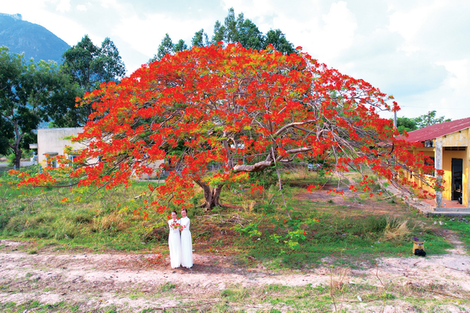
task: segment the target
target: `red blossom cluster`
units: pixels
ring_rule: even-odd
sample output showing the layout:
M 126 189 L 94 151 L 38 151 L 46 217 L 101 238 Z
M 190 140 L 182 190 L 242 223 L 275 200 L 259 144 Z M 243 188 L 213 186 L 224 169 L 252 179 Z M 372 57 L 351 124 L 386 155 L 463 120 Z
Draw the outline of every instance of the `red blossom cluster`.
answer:
M 256 183 L 252 183 L 251 185 L 251 189 L 250 192 L 252 196 L 253 196 L 258 193 L 262 193 L 264 192 L 264 188 L 263 186 Z

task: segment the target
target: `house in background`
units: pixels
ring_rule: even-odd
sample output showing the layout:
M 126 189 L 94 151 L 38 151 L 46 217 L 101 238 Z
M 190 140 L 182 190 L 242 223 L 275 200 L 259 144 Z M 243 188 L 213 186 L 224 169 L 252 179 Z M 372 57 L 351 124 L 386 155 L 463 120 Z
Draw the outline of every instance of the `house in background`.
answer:
M 67 137 L 79 135 L 77 134 L 83 130 L 83 128 L 47 128 L 43 129 L 37 129 L 37 138 L 38 160 L 39 164 L 43 166 L 47 165 L 47 158 L 48 156 L 52 157 L 64 154 L 64 150 L 66 146 L 71 146 L 73 150 L 77 151 L 84 148 L 84 145 L 79 143 L 72 143 Z M 54 167 L 56 164 L 48 164 Z M 73 158 L 73 155 L 70 155 L 69 158 Z
M 76 153 L 78 155 L 81 149 L 85 148 L 85 145 L 77 142 L 73 144 L 69 138 L 72 136 L 76 136 L 84 129 L 80 127 L 78 128 L 55 128 L 37 129 L 37 136 L 38 162 L 43 167 L 47 165 L 54 167 L 58 164 L 54 161 L 48 160 L 48 157 L 54 157 L 60 155 L 64 155 L 64 150 L 66 146 L 72 147 L 72 151 Z M 154 173 L 150 175 L 146 174 L 142 174 L 138 179 L 145 180 L 157 178 L 158 174 Z M 148 165 L 152 169 L 157 170 L 163 162 L 163 160 L 161 160 Z M 75 155 L 75 154 L 65 155 L 72 161 Z M 95 162 L 99 160 L 95 159 L 90 162 Z
M 470 154 L 469 150 L 470 144 L 470 118 L 467 118 L 458 120 L 446 122 L 429 126 L 415 131 L 409 132 L 409 137 L 405 139 L 410 142 L 423 142 L 423 148 L 415 148 L 414 152 L 422 152 L 433 159 L 435 164 L 435 168 L 444 170 L 444 190 L 441 192 L 436 192 L 436 206 L 441 208 L 443 201 L 449 200 L 455 203 L 459 203 L 468 208 L 469 204 L 470 185 L 469 174 Z M 423 188 L 433 192 L 435 191 L 428 187 L 421 184 Z

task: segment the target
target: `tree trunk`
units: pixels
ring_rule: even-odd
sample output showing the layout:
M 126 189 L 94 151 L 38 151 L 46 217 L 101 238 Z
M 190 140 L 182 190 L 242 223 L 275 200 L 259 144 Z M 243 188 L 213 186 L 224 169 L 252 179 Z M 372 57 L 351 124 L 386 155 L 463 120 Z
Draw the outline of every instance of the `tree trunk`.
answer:
M 17 170 L 20 169 L 21 163 L 22 150 L 21 149 L 19 146 L 16 146 L 14 151 L 15 157 L 14 165 Z
M 211 211 L 214 207 L 221 206 L 220 201 L 220 194 L 222 189 L 224 185 L 216 185 L 215 187 L 211 188 L 211 186 L 200 181 L 195 180 L 196 184 L 200 186 L 203 190 L 204 194 L 205 202 L 202 206 L 205 208 L 205 211 Z
M 24 133 L 20 133 L 20 130 L 17 122 L 15 120 L 14 125 L 15 137 L 15 141 L 12 145 L 12 143 L 9 144 L 12 149 L 13 149 L 15 156 L 15 158 L 14 165 L 16 169 L 20 169 L 22 152 L 20 145 L 22 139 L 24 135 Z

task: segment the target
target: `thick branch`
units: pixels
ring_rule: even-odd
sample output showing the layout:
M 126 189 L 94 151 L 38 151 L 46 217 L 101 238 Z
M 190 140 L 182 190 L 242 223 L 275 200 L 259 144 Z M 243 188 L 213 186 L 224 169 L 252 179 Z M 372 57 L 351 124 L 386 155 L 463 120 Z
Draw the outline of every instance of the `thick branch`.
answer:
M 239 165 L 235 165 L 233 168 L 233 172 L 235 173 L 242 172 L 256 172 L 261 171 L 273 165 L 274 164 L 273 160 L 268 161 L 266 159 L 265 161 L 261 161 L 256 163 L 252 165 L 247 165 L 243 164 Z
M 308 121 L 298 122 L 294 122 L 286 125 L 279 129 L 274 135 L 274 137 L 276 137 L 287 129 L 293 127 L 300 125 L 309 124 L 309 123 L 313 123 L 318 122 L 315 120 L 306 120 Z
M 275 162 L 269 155 L 268 159 L 256 163 L 251 165 L 242 164 L 240 165 L 235 165 L 233 168 L 233 172 L 237 173 L 240 172 L 256 172 L 264 170 L 264 169 L 272 166 L 276 163 Z M 310 151 L 313 149 L 310 147 L 303 147 L 299 148 L 293 149 L 285 151 L 289 154 L 296 154 Z M 284 156 L 279 156 L 276 158 L 276 162 L 283 161 Z

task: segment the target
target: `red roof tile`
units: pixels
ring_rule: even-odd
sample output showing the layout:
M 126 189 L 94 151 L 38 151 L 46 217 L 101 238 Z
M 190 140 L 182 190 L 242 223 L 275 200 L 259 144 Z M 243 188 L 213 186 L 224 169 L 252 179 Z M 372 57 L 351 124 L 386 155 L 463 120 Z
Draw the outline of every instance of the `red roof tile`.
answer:
M 442 123 L 433 125 L 420 129 L 410 132 L 408 138 L 405 139 L 410 142 L 424 141 L 433 139 L 461 130 L 465 129 L 470 127 L 470 117 L 466 118 Z

